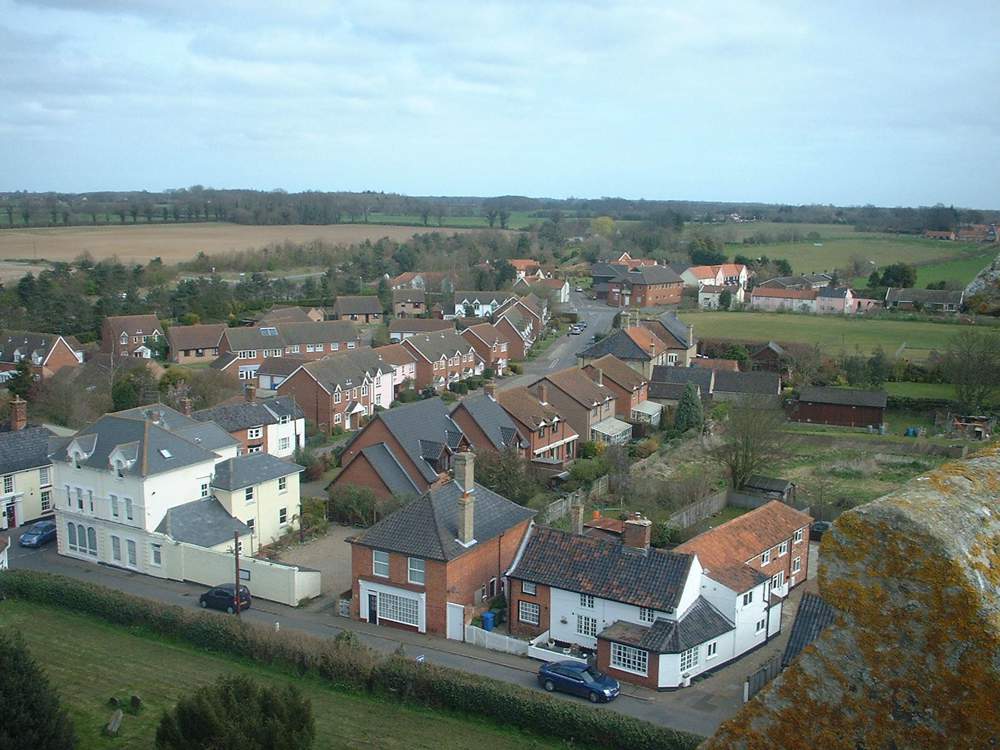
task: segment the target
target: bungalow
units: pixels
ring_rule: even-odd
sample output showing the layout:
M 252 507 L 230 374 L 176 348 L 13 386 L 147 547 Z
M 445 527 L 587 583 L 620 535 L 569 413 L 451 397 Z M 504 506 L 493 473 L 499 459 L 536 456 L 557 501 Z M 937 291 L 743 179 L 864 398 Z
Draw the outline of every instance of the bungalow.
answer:
M 781 406 L 781 377 L 776 373 L 763 371 L 749 372 L 737 372 L 715 369 L 711 393 L 713 401 L 727 401 L 750 398 L 761 404 L 767 404 L 776 408 Z
M 825 387 L 808 387 L 801 390 L 789 416 L 792 421 L 855 427 L 879 428 L 883 425 L 888 396 L 884 390 L 879 391 Z
M 82 346 L 74 337 L 55 334 L 8 330 L 0 334 L 0 373 L 14 371 L 22 361 L 27 363 L 35 380 L 40 381 L 47 379 L 65 367 L 75 367 L 82 363 L 84 358 Z
M 396 318 L 418 317 L 423 315 L 427 311 L 426 302 L 426 296 L 424 290 L 420 289 L 399 289 L 392 292 L 393 313 Z
M 757 287 L 752 290 L 750 304 L 753 309 L 772 312 L 783 311 L 789 311 L 811 313 L 815 313 L 817 308 L 816 301 L 818 294 L 816 290 L 800 290 Z
M 342 295 L 337 298 L 333 307 L 333 317 L 338 320 L 348 320 L 366 323 L 378 322 L 382 321 L 383 311 L 382 304 L 377 296 L 350 296 Z
M 150 359 L 153 355 L 153 347 L 164 336 L 161 324 L 155 315 L 147 314 L 145 315 L 111 316 L 104 318 L 101 329 L 101 351 L 116 356 Z
M 618 419 L 634 423 L 644 423 L 658 426 L 660 422 L 661 406 L 648 400 L 648 380 L 635 370 L 612 355 L 605 355 L 582 368 L 584 373 L 598 384 L 606 386 L 615 394 L 615 415 Z
M 415 335 L 432 333 L 440 331 L 454 330 L 456 325 L 450 320 L 445 320 L 434 318 L 397 318 L 389 322 L 389 336 L 391 341 L 398 342 Z
M 501 376 L 505 374 L 509 360 L 508 343 L 506 339 L 501 336 L 494 325 L 487 323 L 482 323 L 468 327 L 461 332 L 461 336 L 471 344 L 484 364 L 485 368 L 497 376 Z
M 908 289 L 890 288 L 886 290 L 885 305 L 886 309 L 911 310 L 918 310 L 932 312 L 947 312 L 956 313 L 961 310 L 964 300 L 964 289 L 953 290 Z
M 511 448 L 528 458 L 529 443 L 522 435 L 512 418 L 498 402 L 495 383 L 489 381 L 484 386 L 484 394 L 466 398 L 459 402 L 450 414 L 451 418 L 461 429 L 471 442 L 472 449 L 477 452 L 486 451 L 501 452 Z
M 516 300 L 517 296 L 511 292 L 499 291 L 456 291 L 454 297 L 452 312 L 446 318 L 464 317 L 481 318 L 490 318 L 500 306 L 509 301 Z
M 577 456 L 579 435 L 562 415 L 555 406 L 547 401 L 547 391 L 542 396 L 523 387 L 515 387 L 498 393 L 496 397 L 499 404 L 512 419 L 519 432 L 527 441 L 526 456 L 541 472 L 553 467 L 561 471 Z
M 42 517 L 51 517 L 55 503 L 50 460 L 48 456 L 48 443 L 53 434 L 48 428 L 40 425 L 29 425 L 27 415 L 27 402 L 16 396 L 10 403 L 10 421 L 0 433 L 0 530 L 14 527 Z
M 452 330 L 429 334 L 412 336 L 403 340 L 401 345 L 409 350 L 414 357 L 416 368 L 415 386 L 419 389 L 433 388 L 437 390 L 442 390 L 451 384 L 482 374 L 485 367 L 482 359 L 478 356 L 474 347 L 456 331 Z
M 549 374 L 535 382 L 530 388 L 542 403 L 550 403 L 578 434 L 590 441 L 614 444 L 626 444 L 631 438 L 632 426 L 615 417 L 616 399 L 614 391 L 602 383 L 594 381 L 579 368 L 567 368 Z
M 256 320 L 255 325 L 274 325 L 292 323 L 298 323 L 321 322 L 325 320 L 324 311 L 318 307 L 312 307 L 308 309 L 296 306 L 273 308 L 259 316 Z
M 227 328 L 225 324 L 205 324 L 203 325 L 179 325 L 169 328 L 167 334 L 170 361 L 179 364 L 186 364 L 195 363 L 199 361 L 212 360 L 219 356 L 219 346 L 222 335 Z
M 676 364 L 678 353 L 670 352 L 666 344 L 657 337 L 648 326 L 631 326 L 616 331 L 586 348 L 577 354 L 580 365 L 584 366 L 604 356 L 611 355 L 622 361 L 648 379 L 652 372 L 652 368 L 659 365 Z

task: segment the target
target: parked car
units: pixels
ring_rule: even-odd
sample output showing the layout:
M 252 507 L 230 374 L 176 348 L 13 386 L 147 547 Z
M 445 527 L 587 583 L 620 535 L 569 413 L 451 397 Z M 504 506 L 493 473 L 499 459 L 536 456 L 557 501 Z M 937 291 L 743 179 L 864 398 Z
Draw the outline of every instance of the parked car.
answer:
M 577 324 L 580 328 L 585 329 L 588 325 L 588 321 L 584 320 L 582 320 L 577 323 Z
M 575 290 L 577 293 L 581 293 L 584 291 L 582 287 L 576 287 Z
M 811 541 L 820 541 L 823 535 L 832 527 L 832 523 L 827 521 L 816 521 L 811 524 L 810 528 L 809 537 Z
M 235 584 L 227 583 L 212 588 L 202 594 L 199 598 L 199 603 L 202 608 L 209 608 L 221 610 L 232 614 L 236 611 L 234 598 Z M 253 601 L 248 587 L 241 584 L 239 594 L 239 610 L 243 611 L 250 608 Z
M 538 674 L 538 682 L 547 692 L 558 691 L 585 697 L 593 703 L 613 701 L 619 694 L 620 686 L 617 680 L 598 671 L 590 665 L 574 661 L 563 661 L 546 663 L 540 667 Z
M 44 520 L 35 523 L 24 533 L 20 537 L 19 544 L 24 547 L 38 548 L 57 539 L 56 525 L 54 521 Z
M 580 326 L 575 325 L 570 327 L 569 331 L 569 335 L 580 335 L 583 330 Z

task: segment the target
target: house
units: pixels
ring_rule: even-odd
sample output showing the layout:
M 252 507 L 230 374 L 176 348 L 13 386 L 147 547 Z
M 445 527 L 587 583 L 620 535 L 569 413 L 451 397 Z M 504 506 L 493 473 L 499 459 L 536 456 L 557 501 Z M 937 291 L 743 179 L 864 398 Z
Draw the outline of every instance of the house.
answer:
M 732 372 L 739 372 L 739 361 L 730 359 L 718 359 L 702 357 L 698 357 L 691 361 L 691 367 Z
M 533 342 L 544 333 L 546 319 L 543 315 L 542 310 L 536 305 L 529 304 L 529 299 L 527 296 L 520 299 L 507 301 L 494 313 L 494 320 L 498 322 L 509 317 L 517 329 L 523 332 L 527 339 Z
M 526 456 L 537 470 L 546 473 L 548 469 L 560 471 L 577 456 L 579 435 L 553 404 L 546 401 L 547 393 L 543 396 L 524 387 L 516 387 L 499 392 L 496 396 L 497 401 L 514 422 L 518 431 L 527 440 Z
M 557 304 L 565 304 L 569 303 L 570 287 L 568 280 L 562 279 L 549 278 L 537 282 L 537 286 L 544 290 L 547 294 L 551 295 L 552 300 Z
M 749 270 L 744 264 L 727 263 L 723 264 L 691 266 L 681 273 L 681 278 L 685 286 L 701 289 L 705 286 L 730 286 L 745 290 L 749 277 Z
M 388 517 L 351 539 L 352 617 L 371 623 L 459 640 L 464 640 L 465 626 L 501 592 L 503 574 L 512 563 L 535 513 L 474 482 L 474 454 L 466 452 L 456 455 L 454 479 L 430 489 Z
M 365 420 L 374 414 L 376 407 L 388 408 L 395 399 L 393 368 L 373 350 L 359 350 L 352 352 L 345 352 L 302 364 L 278 386 L 278 395 L 292 398 L 302 410 L 306 418 L 325 432 L 358 430 Z
M 352 296 L 342 295 L 336 299 L 333 308 L 333 318 L 340 320 L 360 321 L 364 323 L 381 322 L 383 314 L 382 304 L 377 296 Z
M 747 372 L 735 372 L 715 369 L 711 393 L 713 401 L 730 401 L 750 398 L 759 405 L 777 408 L 781 406 L 781 377 L 776 373 L 763 371 Z
M 834 280 L 834 275 L 829 273 L 813 273 L 793 276 L 774 277 L 758 284 L 756 288 L 771 288 L 801 290 L 818 290 L 831 284 Z
M 711 398 L 715 381 L 717 374 L 715 370 L 690 367 L 658 366 L 653 368 L 648 390 L 650 400 L 672 409 L 677 406 L 685 391 L 687 384 L 691 383 L 695 386 L 697 394 L 704 402 Z
M 416 381 L 416 358 L 409 349 L 397 343 L 375 348 L 373 352 L 384 362 L 391 366 L 393 375 L 392 379 L 394 398 L 399 396 L 402 391 L 413 389 Z
M 816 313 L 821 314 L 827 314 L 844 315 L 853 314 L 856 310 L 854 291 L 847 287 L 840 287 L 828 286 L 819 289 L 816 299 Z
M 330 485 L 331 489 L 344 485 L 369 487 L 379 497 L 418 495 L 426 491 L 451 469 L 453 454 L 470 449 L 470 441 L 449 415 L 448 408 L 440 398 L 432 398 L 398 406 L 389 410 L 375 413 L 373 417 L 345 448 L 341 456 L 342 470 Z
M 808 387 L 802 389 L 791 410 L 789 417 L 792 421 L 855 427 L 880 428 L 884 423 L 887 395 L 884 390 L 867 390 L 826 387 Z
M 440 331 L 455 330 L 453 321 L 434 318 L 413 318 L 401 319 L 397 318 L 389 322 L 389 335 L 391 341 L 398 342 L 415 335 L 432 333 Z
M 530 282 L 545 280 L 546 274 L 540 266 L 538 262 L 532 259 L 508 259 L 508 263 L 515 269 L 517 279 L 523 279 Z
M 788 480 L 753 474 L 741 487 L 742 492 L 769 499 L 778 500 L 787 504 L 794 504 L 796 485 Z
M 40 381 L 47 379 L 65 367 L 75 367 L 82 363 L 84 358 L 82 346 L 74 337 L 55 334 L 8 330 L 0 334 L 0 373 L 14 371 L 22 361 L 27 362 L 35 380 Z
M 10 421 L 0 432 L 0 519 L 0 529 L 12 528 L 43 517 L 50 517 L 54 509 L 54 504 L 51 462 L 48 456 L 48 443 L 53 434 L 48 428 L 38 425 L 29 425 L 27 415 L 27 402 L 16 396 L 10 403 Z
M 668 266 L 642 266 L 635 269 L 620 272 L 608 281 L 607 301 L 610 306 L 638 308 L 680 304 L 684 284 L 681 278 Z
M 961 310 L 964 300 L 964 289 L 956 290 L 942 290 L 890 288 L 886 290 L 885 305 L 886 309 L 911 310 L 916 310 L 932 312 L 949 312 L 956 313 Z
M 309 361 L 300 357 L 284 356 L 280 357 L 269 357 L 263 360 L 256 371 L 256 377 L 259 389 L 275 391 L 286 378 L 290 375 L 301 365 Z
M 517 309 L 511 309 L 497 319 L 494 325 L 495 332 L 502 342 L 507 343 L 508 362 L 524 360 L 535 340 L 536 336 L 532 320 Z
M 950 230 L 925 230 L 923 236 L 930 239 L 945 240 L 954 241 L 957 236 L 955 232 Z
M 501 336 L 494 325 L 487 323 L 481 323 L 467 328 L 461 332 L 461 336 L 472 345 L 480 359 L 484 362 L 485 369 L 497 376 L 503 376 L 506 372 L 509 360 L 508 341 Z
M 648 379 L 611 354 L 599 358 L 582 368 L 583 372 L 595 382 L 610 389 L 615 394 L 615 415 L 618 419 L 634 423 L 643 423 L 658 426 L 660 422 L 661 406 L 648 400 Z
M 460 317 L 483 318 L 491 318 L 498 308 L 506 302 L 518 299 L 512 292 L 502 291 L 455 291 L 452 313 L 444 317 L 449 318 Z
M 624 265 L 602 262 L 597 262 L 592 264 L 590 268 L 591 280 L 591 290 L 595 299 L 607 301 L 611 281 L 621 276 L 627 269 Z
M 650 377 L 653 366 L 669 364 L 671 356 L 676 358 L 677 354 L 670 352 L 666 344 L 657 337 L 647 326 L 631 326 L 619 330 L 597 341 L 577 354 L 580 365 L 585 366 L 594 360 L 605 356 L 611 355 L 624 362 L 646 378 Z
M 254 385 L 246 385 L 244 396 L 189 414 L 192 418 L 200 422 L 210 422 L 219 426 L 239 442 L 239 454 L 265 453 L 280 458 L 289 458 L 305 445 L 305 416 L 293 398 L 284 395 L 258 400 Z
M 527 310 L 527 312 L 535 319 L 537 330 L 542 333 L 550 320 L 549 302 L 547 298 L 540 297 L 533 292 L 529 292 L 518 300 L 519 305 Z
M 619 445 L 627 443 L 631 439 L 632 425 L 615 418 L 616 402 L 615 393 L 608 386 L 593 380 L 580 369 L 570 367 L 547 375 L 535 382 L 530 388 L 544 404 L 550 402 L 575 431 L 589 441 Z
M 672 312 L 666 312 L 653 319 L 641 320 L 639 324 L 650 330 L 666 347 L 667 355 L 666 364 L 684 367 L 688 367 L 696 356 L 697 350 L 697 340 L 694 335 L 693 325 L 685 323 Z
M 766 573 L 745 564 L 736 575 L 701 562 L 696 554 L 650 548 L 651 521 L 635 514 L 624 522 L 620 540 L 574 533 L 532 525 L 508 577 L 509 622 L 516 635 L 533 636 L 532 644 L 553 643 L 553 650 L 534 649 L 541 659 L 563 646 L 577 645 L 596 657 L 596 668 L 618 679 L 661 691 L 686 686 L 697 675 L 715 670 L 763 644 L 780 631 L 781 600 L 769 598 L 770 579 Z
M 418 317 L 423 315 L 427 311 L 425 291 L 421 289 L 399 289 L 392 292 L 393 313 L 396 318 Z
M 738 305 L 743 303 L 745 299 L 745 291 L 744 287 L 733 285 L 713 285 L 705 284 L 700 287 L 698 293 L 698 304 L 700 309 L 728 309 L 734 304 Z M 730 296 L 729 304 L 725 306 L 721 304 L 723 293 L 728 291 Z
M 771 312 L 784 311 L 790 311 L 808 313 L 816 313 L 817 290 L 804 290 L 769 288 L 757 286 L 752 290 L 750 298 L 750 306 L 755 310 Z
M 213 360 L 219 356 L 219 344 L 223 333 L 228 326 L 222 324 L 201 324 L 197 325 L 179 325 L 169 328 L 167 334 L 170 361 L 179 364 L 188 364 L 200 361 Z
M 431 388 L 441 390 L 452 384 L 483 373 L 485 366 L 472 345 L 455 330 L 412 336 L 403 340 L 401 345 L 407 348 L 414 357 L 416 364 L 416 376 L 415 387 L 419 389 Z
M 326 321 L 318 323 L 290 323 L 277 326 L 265 326 L 230 328 L 225 329 L 219 343 L 220 357 L 211 366 L 242 380 L 255 380 L 260 366 L 269 358 L 291 357 L 298 360 L 310 361 L 322 358 L 329 354 L 361 348 L 360 336 L 355 326 L 348 321 Z M 273 377 L 270 384 L 274 385 Z
M 998 237 L 997 226 L 989 224 L 973 224 L 959 227 L 956 232 L 956 238 L 959 241 L 974 242 L 996 242 Z
M 791 357 L 784 347 L 773 341 L 769 341 L 768 343 L 750 353 L 751 364 L 753 371 L 767 371 L 777 373 L 789 373 Z
M 413 289 L 450 294 L 454 291 L 455 279 L 453 274 L 446 272 L 404 272 L 389 281 L 392 290 L 407 289 Z
M 824 630 L 836 620 L 835 610 L 818 595 L 810 592 L 805 592 L 800 601 L 785 649 L 782 656 L 781 665 L 782 669 L 786 668 L 810 644 L 817 640 Z
M 274 543 L 286 532 L 297 527 L 301 514 L 299 483 L 299 476 L 303 467 L 267 453 L 260 453 L 227 459 L 216 463 L 212 485 L 214 496 L 232 518 L 239 520 L 250 530 L 252 543 L 250 555 L 257 553 L 255 547 Z M 168 510 L 164 531 L 168 533 L 172 519 Z
M 321 322 L 325 320 L 325 314 L 321 308 L 313 307 L 307 309 L 296 306 L 273 308 L 259 316 L 256 320 L 255 325 L 275 325 L 293 323 Z
M 650 400 L 659 405 L 666 413 L 661 415 L 661 419 L 673 419 L 674 410 L 682 399 L 688 383 L 676 382 L 654 381 L 649 383 L 648 390 Z M 699 385 L 695 383 L 695 394 L 699 399 L 708 400 L 709 396 L 707 392 L 703 392 Z
M 116 356 L 123 356 L 150 359 L 153 355 L 154 347 L 164 335 L 161 324 L 155 315 L 147 314 L 145 315 L 111 316 L 104 318 L 101 329 L 101 351 Z
M 466 398 L 459 402 L 449 415 L 470 441 L 472 449 L 476 452 L 487 451 L 502 452 L 508 449 L 516 450 L 525 457 L 530 457 L 528 452 L 529 442 L 523 437 L 513 419 L 498 402 L 495 384 L 491 380 L 484 385 L 484 393 Z

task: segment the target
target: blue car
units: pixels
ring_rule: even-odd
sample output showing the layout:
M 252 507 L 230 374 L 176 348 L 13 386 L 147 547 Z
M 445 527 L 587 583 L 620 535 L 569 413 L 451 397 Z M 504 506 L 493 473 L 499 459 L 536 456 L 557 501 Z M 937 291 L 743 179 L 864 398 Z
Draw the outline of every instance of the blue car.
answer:
M 32 525 L 19 539 L 19 544 L 24 547 L 38 548 L 45 544 L 55 540 L 57 535 L 55 522 L 51 521 L 39 521 Z
M 546 691 L 551 692 L 555 690 L 588 698 L 592 703 L 609 702 L 619 696 L 620 686 L 617 680 L 599 672 L 594 667 L 574 661 L 548 662 L 539 669 L 538 682 Z

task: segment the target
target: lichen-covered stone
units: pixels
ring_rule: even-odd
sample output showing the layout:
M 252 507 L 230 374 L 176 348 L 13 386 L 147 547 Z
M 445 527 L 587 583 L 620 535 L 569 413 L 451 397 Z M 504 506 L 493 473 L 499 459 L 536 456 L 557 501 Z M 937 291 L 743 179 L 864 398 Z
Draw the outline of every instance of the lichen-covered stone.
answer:
M 837 619 L 790 667 L 701 746 L 706 750 L 730 749 L 819 748 L 830 750 L 1000 747 L 1000 454 L 994 448 L 971 459 L 950 463 L 886 496 L 842 515 L 823 539 L 819 572 L 820 594 L 837 610 Z

